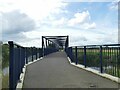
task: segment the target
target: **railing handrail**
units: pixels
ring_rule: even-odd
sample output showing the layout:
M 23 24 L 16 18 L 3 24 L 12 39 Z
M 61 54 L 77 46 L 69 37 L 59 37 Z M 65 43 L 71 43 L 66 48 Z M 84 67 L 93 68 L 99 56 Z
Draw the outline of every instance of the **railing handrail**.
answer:
M 95 44 L 97 45 L 85 45 L 77 46 L 79 45 L 73 46 L 69 46 L 72 47 L 77 47 L 75 46 L 80 47 L 84 47 L 84 46 L 88 47 L 97 46 L 95 47 L 99 46 L 97 47 L 102 46 L 120 46 L 120 44 L 105 44 L 99 45 Z
M 19 47 L 26 48 L 12 41 L 8 41 L 9 44 L 12 44 L 18 47 Z

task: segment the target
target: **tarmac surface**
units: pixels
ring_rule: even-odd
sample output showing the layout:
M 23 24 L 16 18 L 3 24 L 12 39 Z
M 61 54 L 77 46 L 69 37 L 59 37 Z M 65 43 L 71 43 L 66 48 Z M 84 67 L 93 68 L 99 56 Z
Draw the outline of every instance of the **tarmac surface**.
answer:
M 90 72 L 84 70 L 76 67 L 72 65 L 69 63 L 66 55 L 65 52 L 57 52 L 48 55 L 41 60 L 38 61 L 34 63 L 27 66 L 26 71 L 25 77 L 23 85 L 23 88 L 118 88 L 118 84 L 117 83 L 105 78 L 103 78 Z

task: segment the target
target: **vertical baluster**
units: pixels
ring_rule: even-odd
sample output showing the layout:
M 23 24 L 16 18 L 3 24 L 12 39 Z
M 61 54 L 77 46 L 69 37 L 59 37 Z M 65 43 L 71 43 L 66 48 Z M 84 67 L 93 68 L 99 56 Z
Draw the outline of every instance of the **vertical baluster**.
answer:
M 100 46 L 100 72 L 103 73 L 103 69 L 102 56 L 102 46 Z
M 22 58 L 21 62 L 22 60 L 22 66 L 21 64 L 22 70 L 21 72 L 23 73 L 23 69 L 25 64 L 25 48 L 24 47 L 20 48 L 22 49 L 21 53 L 22 55 L 21 59 Z
M 18 59 L 15 61 L 17 61 L 18 69 L 15 69 L 19 72 L 18 73 L 17 79 L 19 80 L 19 78 L 21 71 L 21 48 L 18 46 L 17 50 L 18 48 Z
M 78 58 L 77 55 L 78 57 L 77 49 L 77 45 L 75 48 L 75 56 L 76 66 L 78 63 Z
M 28 64 L 28 48 L 25 49 L 26 55 L 26 64 Z
M 112 64 L 111 62 L 112 68 L 112 74 L 114 77 L 114 65 L 113 54 L 113 47 L 111 47 L 111 60 Z
M 37 47 L 36 49 L 36 61 L 37 59 Z
M 23 55 L 22 48 L 21 46 L 20 49 L 20 75 L 22 72 L 22 58 L 23 60 L 22 56 L 23 57 L 22 53 Z
M 42 55 L 41 48 L 39 48 L 39 59 Z
M 32 55 L 31 53 L 32 57 L 32 61 L 33 61 L 34 51 L 33 52 L 33 47 L 31 47 L 31 49 Z
M 108 55 L 109 59 L 108 60 L 108 74 L 110 74 L 110 48 L 109 46 Z
M 112 60 L 111 57 L 112 59 L 111 55 L 111 51 L 112 51 L 110 46 L 110 73 L 112 76 Z
M 117 70 L 116 72 L 117 68 L 116 66 L 117 62 L 117 54 L 116 47 L 115 46 L 114 51 L 115 63 L 115 76 L 117 76 Z
M 9 41 L 8 44 L 9 42 L 9 51 L 10 49 L 9 56 L 9 87 L 11 90 L 15 88 L 14 77 L 15 70 L 14 69 L 14 46 L 13 41 Z
M 113 47 L 113 64 L 114 68 L 113 66 L 114 73 L 114 77 L 116 75 L 115 68 L 115 60 L 116 62 L 115 53 L 115 47 Z
M 23 53 L 24 51 L 24 55 L 23 58 L 24 56 L 23 66 L 24 68 L 25 62 L 25 54 L 26 56 L 25 52 L 25 48 L 22 50 L 24 50 Z
M 118 77 L 120 77 L 120 73 L 119 72 L 120 70 L 119 63 L 120 65 L 119 61 L 120 60 L 119 56 L 120 58 L 119 54 L 120 56 L 119 51 L 119 47 L 118 45 L 117 52 L 117 71 Z
M 108 55 L 108 46 L 104 48 L 106 48 L 105 52 L 106 54 L 106 68 L 105 72 L 107 73 L 108 71 L 108 58 L 109 60 Z
M 73 48 L 71 47 L 69 47 L 68 52 L 68 54 L 71 60 L 71 62 L 74 62 L 73 52 Z
M 84 46 L 84 65 L 86 69 L 86 46 Z

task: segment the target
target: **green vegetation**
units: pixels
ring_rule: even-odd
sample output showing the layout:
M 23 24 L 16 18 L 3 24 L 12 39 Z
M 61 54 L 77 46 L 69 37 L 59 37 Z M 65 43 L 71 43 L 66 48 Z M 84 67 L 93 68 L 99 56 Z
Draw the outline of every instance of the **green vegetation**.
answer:
M 2 70 L 5 70 L 3 69 L 9 66 L 9 48 L 8 44 L 3 44 L 2 47 Z M 8 73 L 6 74 L 5 75 L 2 71 L 2 88 L 8 88 L 9 82 L 8 84 L 9 80 L 9 74 Z
M 9 75 L 7 73 L 6 75 L 2 75 L 2 88 L 8 88 L 9 86 Z
M 3 44 L 2 47 L 2 68 L 8 67 L 9 65 L 9 48 L 8 44 Z
M 2 73 L 2 68 L 1 70 L 2 66 L 2 44 L 0 44 L 0 76 Z

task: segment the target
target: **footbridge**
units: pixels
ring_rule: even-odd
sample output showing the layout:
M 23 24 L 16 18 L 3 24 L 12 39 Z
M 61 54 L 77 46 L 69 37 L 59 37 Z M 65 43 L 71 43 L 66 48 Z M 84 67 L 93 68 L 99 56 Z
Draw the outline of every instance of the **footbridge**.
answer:
M 119 82 L 120 74 L 120 44 L 97 45 L 76 46 L 69 47 L 69 36 L 42 36 L 42 45 L 40 48 L 32 47 L 26 47 L 19 45 L 12 41 L 9 41 L 10 55 L 10 60 L 9 65 L 10 63 L 9 70 L 9 86 L 10 90 L 14 90 L 18 88 L 24 89 L 29 88 L 37 88 L 42 89 L 46 88 L 50 89 L 50 88 L 54 89 L 59 88 L 88 88 L 92 88 L 91 90 L 98 88 L 103 88 L 111 90 L 118 90 L 120 81 Z

